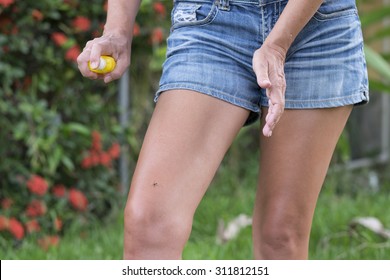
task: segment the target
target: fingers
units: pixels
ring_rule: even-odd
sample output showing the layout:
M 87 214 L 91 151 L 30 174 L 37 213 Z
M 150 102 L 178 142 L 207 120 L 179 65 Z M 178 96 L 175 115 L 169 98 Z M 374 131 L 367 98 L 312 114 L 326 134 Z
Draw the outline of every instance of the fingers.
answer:
M 91 68 L 95 69 L 99 67 L 100 60 L 100 56 L 104 54 L 108 54 L 112 56 L 113 56 L 113 49 L 106 45 L 108 44 L 102 44 L 105 42 L 103 42 L 99 44 L 93 44 L 91 47 L 90 55 L 89 60 L 90 60 Z M 114 79 L 111 74 L 112 74 L 111 71 L 110 73 L 102 74 L 98 75 L 98 78 L 103 80 L 106 83 L 108 83 L 114 80 Z
M 121 77 L 128 67 L 130 63 L 129 57 L 131 56 L 129 54 L 128 56 L 115 58 L 117 62 L 115 69 L 111 72 L 104 75 L 103 79 L 105 83 L 108 83 Z
M 269 99 L 269 109 L 267 115 L 265 119 L 266 123 L 263 129 L 263 134 L 268 137 L 270 137 L 276 125 L 279 121 L 284 111 L 285 105 L 285 81 L 284 76 L 274 80 L 276 80 L 270 88 L 267 88 L 267 95 Z
M 92 79 L 102 79 L 106 84 L 112 81 L 120 78 L 130 63 L 130 45 L 127 37 L 123 37 L 107 36 L 103 36 L 90 41 L 89 41 L 83 51 L 77 59 L 78 67 L 80 71 L 83 76 Z M 98 68 L 100 61 L 100 55 L 109 55 L 113 57 L 116 61 L 116 65 L 115 69 L 111 72 L 106 74 L 98 74 L 91 71 L 88 66 L 88 63 L 90 60 L 91 68 Z
M 258 50 L 257 50 L 254 55 L 253 64 L 253 69 L 256 75 L 258 85 L 262 88 L 268 88 L 271 86 L 271 82 L 269 78 L 268 71 L 268 65 L 266 60 L 256 59 L 262 54 L 258 52 L 260 51 Z
M 102 45 L 100 44 L 93 44 L 90 49 L 91 50 L 90 53 L 89 61 L 91 62 L 91 67 L 94 69 L 98 68 L 100 61 L 100 57 L 102 54 Z
M 272 133 L 276 125 L 279 121 L 284 111 L 284 103 L 276 103 L 274 104 L 270 99 L 269 103 L 269 107 L 267 115 L 265 119 L 265 124 L 263 128 L 263 135 L 267 137 L 273 136 L 272 135 Z
M 97 79 L 99 75 L 89 70 L 88 66 L 88 62 L 90 59 L 90 54 L 91 50 L 89 49 L 84 49 L 82 53 L 78 56 L 77 61 L 78 67 L 80 71 L 83 76 L 92 79 Z
M 255 52 L 253 60 L 253 68 L 256 75 L 259 86 L 266 89 L 266 93 L 269 100 L 269 108 L 263 129 L 263 136 L 270 137 L 276 125 L 279 121 L 284 111 L 285 103 L 285 91 L 286 85 L 284 73 L 284 57 L 279 54 L 281 53 L 273 53 L 272 50 L 261 48 Z

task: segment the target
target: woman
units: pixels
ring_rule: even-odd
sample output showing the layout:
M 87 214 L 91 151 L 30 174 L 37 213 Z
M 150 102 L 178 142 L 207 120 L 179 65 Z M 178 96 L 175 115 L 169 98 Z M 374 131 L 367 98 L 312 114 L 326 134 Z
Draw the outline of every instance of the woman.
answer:
M 224 155 L 242 126 L 253 123 L 261 112 L 260 157 L 259 181 L 253 216 L 254 257 L 258 259 L 307 259 L 309 236 L 317 198 L 324 180 L 335 146 L 354 105 L 368 102 L 367 77 L 360 24 L 354 0 L 175 0 L 172 15 L 172 26 L 159 90 L 156 95 L 157 104 L 147 131 L 132 181 L 125 212 L 124 259 L 179 259 L 190 234 L 193 216 Z M 140 1 L 111 0 L 108 6 L 107 20 L 102 37 L 89 41 L 78 59 L 81 74 L 92 79 L 102 79 L 107 83 L 120 77 L 129 64 L 133 25 Z M 110 74 L 98 75 L 88 70 L 87 63 L 89 59 L 95 68 L 101 54 L 112 55 L 117 61 L 117 68 Z

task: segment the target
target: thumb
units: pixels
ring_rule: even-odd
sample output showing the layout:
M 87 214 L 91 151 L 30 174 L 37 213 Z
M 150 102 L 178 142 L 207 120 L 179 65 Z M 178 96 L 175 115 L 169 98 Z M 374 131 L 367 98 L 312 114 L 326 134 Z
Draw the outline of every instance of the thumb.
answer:
M 98 44 L 94 44 L 91 49 L 90 58 L 90 64 L 92 69 L 95 69 L 99 67 L 100 62 L 100 58 L 102 50 L 100 46 Z
M 265 76 L 261 77 L 258 76 L 257 78 L 257 82 L 260 87 L 263 88 L 269 88 L 271 87 L 271 83 L 269 79 L 268 78 L 268 74 L 265 78 Z
M 271 83 L 268 74 L 268 65 L 267 65 L 263 63 L 254 63 L 253 67 L 256 75 L 258 85 L 262 88 L 267 88 L 271 87 Z

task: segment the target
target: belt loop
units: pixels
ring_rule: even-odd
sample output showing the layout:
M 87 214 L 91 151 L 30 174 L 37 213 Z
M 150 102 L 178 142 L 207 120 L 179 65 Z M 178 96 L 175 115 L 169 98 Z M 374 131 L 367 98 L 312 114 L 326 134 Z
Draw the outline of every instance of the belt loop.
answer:
M 219 9 L 221 10 L 228 11 L 230 10 L 230 6 L 229 4 L 230 0 L 217 0 L 217 4 Z

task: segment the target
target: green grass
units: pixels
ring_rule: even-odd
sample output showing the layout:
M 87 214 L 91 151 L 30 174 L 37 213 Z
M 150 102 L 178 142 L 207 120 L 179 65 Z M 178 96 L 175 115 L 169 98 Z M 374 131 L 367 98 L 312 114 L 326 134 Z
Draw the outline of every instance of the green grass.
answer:
M 323 195 L 320 200 L 316 213 L 311 236 L 312 240 L 310 252 L 311 259 L 390 259 L 390 241 L 381 238 L 368 230 L 361 227 L 353 231 L 349 226 L 352 219 L 357 217 L 372 216 L 377 218 L 388 228 L 390 224 L 390 211 L 388 207 L 390 198 L 389 194 L 369 194 L 360 194 L 355 197 L 344 195 L 337 197 L 329 195 Z
M 349 223 L 354 217 L 373 216 L 381 220 L 385 227 L 390 228 L 390 209 L 389 205 L 390 195 L 390 180 L 386 179 L 382 182 L 382 190 L 375 193 L 360 185 L 363 180 L 357 179 L 358 175 L 341 174 L 329 174 L 319 200 L 313 223 L 310 248 L 310 259 L 390 259 L 390 242 L 382 239 L 365 229 L 354 231 L 350 230 Z M 242 213 L 251 215 L 253 205 L 256 182 L 257 165 L 255 161 L 250 161 L 247 165 L 252 167 L 241 170 L 242 175 L 238 176 L 230 164 L 223 165 L 201 204 L 196 214 L 191 236 L 183 255 L 184 259 L 252 259 L 251 231 L 250 227 L 245 228 L 237 238 L 222 245 L 217 244 L 216 239 L 218 221 L 222 219 L 225 223 Z M 123 223 L 123 215 L 118 215 L 107 222 L 94 224 L 88 229 L 82 231 L 76 226 L 68 231 L 62 238 L 59 246 L 46 251 L 41 250 L 32 240 L 26 240 L 20 247 L 10 246 L 0 252 L 0 259 L 121 259 L 122 255 L 123 235 L 122 231 Z M 363 179 L 365 173 L 360 173 Z
M 389 204 L 390 200 L 389 181 L 382 183 L 382 191 L 376 193 L 371 191 L 364 185 L 358 184 L 364 182 L 365 175 L 364 171 L 357 174 L 349 173 L 329 174 L 319 199 L 313 222 L 309 255 L 309 259 L 390 259 L 390 240 L 384 240 L 366 229 L 360 228 L 354 231 L 349 226 L 353 218 L 360 217 L 372 216 L 379 219 L 390 230 L 390 211 Z M 221 172 L 199 207 L 195 219 L 192 236 L 183 256 L 189 259 L 252 259 L 251 228 L 247 228 L 241 232 L 238 238 L 223 245 L 216 245 L 216 227 L 219 218 L 227 222 L 242 213 L 251 215 L 253 205 L 256 182 L 256 168 L 252 169 L 254 174 L 249 174 L 240 181 L 232 174 L 232 170 L 226 169 Z M 344 188 L 338 185 L 344 183 Z
M 53 247 L 46 251 L 42 249 L 36 244 L 35 240 L 26 239 L 20 247 L 11 248 L 11 246 L 4 251 L 0 251 L 0 259 L 11 259 L 22 260 L 26 259 L 53 260 L 106 260 L 121 259 L 122 255 L 123 238 L 122 227 L 122 218 L 118 217 L 108 223 L 91 225 L 88 229 L 82 230 L 77 226 L 67 231 L 61 239 L 58 247 Z

